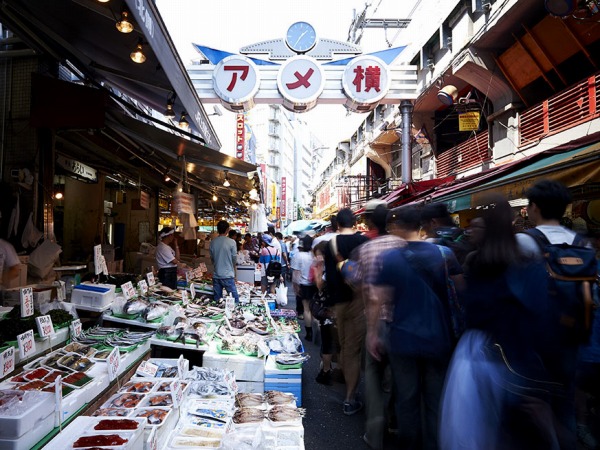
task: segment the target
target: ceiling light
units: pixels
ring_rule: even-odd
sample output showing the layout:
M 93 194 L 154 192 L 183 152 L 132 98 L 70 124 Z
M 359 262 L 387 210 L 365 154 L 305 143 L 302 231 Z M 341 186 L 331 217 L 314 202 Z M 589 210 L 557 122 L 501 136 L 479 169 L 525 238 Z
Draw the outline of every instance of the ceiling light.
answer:
M 173 104 L 171 103 L 167 103 L 166 109 L 164 113 L 164 116 L 169 119 L 174 119 L 176 115 L 173 109 Z
M 125 10 L 124 9 L 121 13 L 121 20 L 117 22 L 116 23 L 116 28 L 122 33 L 131 33 L 134 29 L 133 25 L 129 20 L 129 13 Z
M 100 3 L 106 3 L 110 1 L 111 0 L 96 0 Z
M 187 116 L 184 110 L 181 114 L 179 122 L 179 127 L 185 131 L 189 131 L 190 127 L 190 125 L 187 119 Z
M 213 201 L 217 201 L 218 199 L 219 198 L 215 195 L 217 194 L 213 194 L 212 199 Z
M 64 198 L 63 192 L 59 191 L 55 193 L 54 196 L 55 199 L 60 200 Z
M 228 171 L 225 171 L 225 178 L 223 184 L 224 187 L 229 187 L 230 185 L 230 183 L 228 179 Z
M 146 57 L 143 52 L 143 44 L 141 39 L 140 39 L 137 44 L 135 49 L 130 55 L 131 60 L 136 63 L 140 64 L 145 62 L 146 61 Z
M 167 182 L 171 181 L 171 179 L 169 175 L 169 172 L 167 171 L 164 176 L 164 181 Z

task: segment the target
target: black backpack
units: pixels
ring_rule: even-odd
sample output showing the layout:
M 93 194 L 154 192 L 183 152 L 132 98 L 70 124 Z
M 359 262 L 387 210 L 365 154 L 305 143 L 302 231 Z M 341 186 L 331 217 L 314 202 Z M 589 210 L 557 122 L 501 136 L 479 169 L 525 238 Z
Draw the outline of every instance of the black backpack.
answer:
M 585 239 L 578 234 L 575 238 L 573 244 L 551 244 L 543 233 L 535 227 L 524 232 L 535 239 L 542 251 L 545 260 L 548 277 L 548 299 L 552 302 L 551 306 L 556 316 L 553 320 L 557 327 L 557 337 L 562 344 L 575 345 L 584 343 L 589 339 L 592 321 L 592 305 L 591 284 L 597 277 L 597 266 L 594 249 L 585 247 Z
M 266 276 L 269 277 L 279 278 L 281 276 L 282 270 L 282 266 L 281 262 L 273 259 L 271 259 L 267 266 L 265 273 Z M 273 256 L 268 248 L 267 247 L 267 251 L 271 257 L 272 258 L 274 257 Z

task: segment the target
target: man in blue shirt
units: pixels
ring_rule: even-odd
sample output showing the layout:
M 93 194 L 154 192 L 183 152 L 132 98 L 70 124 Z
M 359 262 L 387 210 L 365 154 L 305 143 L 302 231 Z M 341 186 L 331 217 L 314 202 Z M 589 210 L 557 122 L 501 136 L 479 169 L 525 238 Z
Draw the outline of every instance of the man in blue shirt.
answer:
M 223 288 L 234 297 L 236 302 L 239 302 L 239 298 L 235 283 L 235 270 L 237 258 L 237 253 L 236 242 L 227 236 L 228 231 L 230 227 L 227 221 L 222 220 L 217 223 L 217 231 L 219 235 L 217 238 L 211 240 L 209 249 L 211 260 L 214 266 L 213 281 L 214 299 L 217 300 L 223 298 Z

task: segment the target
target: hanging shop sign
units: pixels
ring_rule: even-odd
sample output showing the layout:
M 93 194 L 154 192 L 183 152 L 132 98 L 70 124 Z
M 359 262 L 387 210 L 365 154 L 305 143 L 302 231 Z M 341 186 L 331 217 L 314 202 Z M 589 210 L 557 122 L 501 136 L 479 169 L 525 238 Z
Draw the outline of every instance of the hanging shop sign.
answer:
M 389 68 L 381 59 L 371 55 L 365 55 L 354 58 L 347 66 L 342 77 L 342 82 L 344 93 L 348 99 L 345 106 L 350 110 L 356 112 L 365 112 L 373 110 L 386 95 L 390 87 L 391 79 Z
M 287 192 L 286 177 L 282 177 L 281 180 L 281 205 L 280 216 L 282 220 L 286 220 L 286 206 Z
M 150 205 L 150 194 L 144 191 L 140 191 L 140 207 L 146 210 L 149 209 Z
M 245 130 L 245 114 L 237 114 L 236 119 L 236 158 L 244 160 L 245 156 L 246 135 Z
M 174 197 L 172 207 L 172 213 L 177 214 L 194 214 L 194 195 L 181 192 L 174 193 Z
M 459 131 L 476 131 L 479 129 L 480 119 L 480 111 L 470 111 L 468 112 L 461 113 L 458 115 L 459 125 Z
M 65 157 L 61 155 L 57 155 L 57 159 L 56 161 L 58 165 L 67 171 L 75 175 L 79 178 L 85 180 L 93 182 L 97 182 L 98 181 L 96 168 L 94 169 L 78 161 Z
M 258 91 L 260 86 L 260 75 L 258 69 L 251 59 L 243 56 L 233 55 L 222 59 L 215 67 L 213 73 L 213 87 L 215 92 L 223 102 L 223 106 L 227 109 L 234 112 L 249 110 L 254 106 L 254 98 Z

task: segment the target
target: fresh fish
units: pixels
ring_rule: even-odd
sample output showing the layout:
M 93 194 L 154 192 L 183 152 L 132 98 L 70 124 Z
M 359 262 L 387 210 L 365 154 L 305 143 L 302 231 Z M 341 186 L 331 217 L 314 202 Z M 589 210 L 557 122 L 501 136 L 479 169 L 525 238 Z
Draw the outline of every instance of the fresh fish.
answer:
M 158 329 L 156 333 L 157 337 L 164 339 L 173 339 L 177 340 L 181 337 L 183 330 L 182 328 L 178 328 L 173 326 L 163 326 Z
M 153 303 L 149 305 L 146 309 L 143 314 L 145 320 L 150 321 L 157 319 L 165 315 L 168 311 L 168 307 L 166 305 L 156 302 L 158 303 Z
M 183 316 L 178 316 L 174 321 L 173 323 L 174 327 L 179 328 L 185 328 L 187 325 L 187 318 Z
M 123 309 L 123 313 L 132 315 L 137 314 L 141 314 L 150 304 L 146 301 L 138 298 L 134 298 L 127 301 Z

